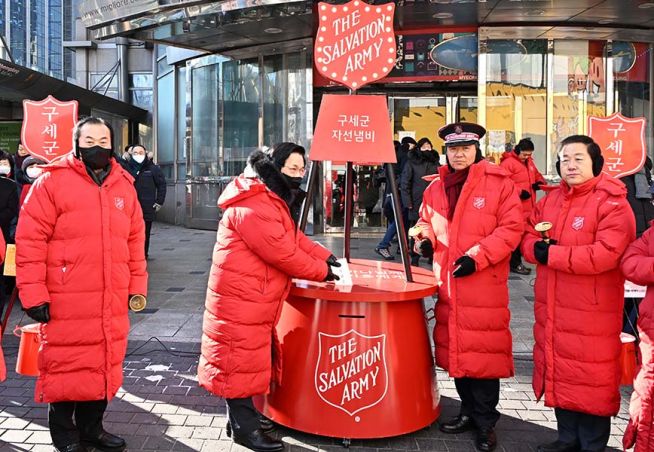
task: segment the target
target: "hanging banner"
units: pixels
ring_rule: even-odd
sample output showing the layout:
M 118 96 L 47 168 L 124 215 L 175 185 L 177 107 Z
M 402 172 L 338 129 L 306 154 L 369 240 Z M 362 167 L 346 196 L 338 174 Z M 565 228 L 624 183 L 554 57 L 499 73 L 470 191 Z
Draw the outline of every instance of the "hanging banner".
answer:
M 618 112 L 608 117 L 589 117 L 588 131 L 593 140 L 600 146 L 604 160 L 603 172 L 618 178 L 636 173 L 643 167 L 646 157 L 645 124 L 645 118 L 627 118 Z
M 23 120 L 21 132 L 21 138 L 22 144 L 28 151 L 32 155 L 48 162 L 58 157 L 68 153 L 73 149 L 73 129 L 78 119 L 78 101 L 61 102 L 52 96 L 41 101 L 23 100 Z
M 367 84 L 385 77 L 395 65 L 396 53 L 396 46 L 393 22 L 395 7 L 394 3 L 376 6 L 370 5 L 360 0 L 354 0 L 344 5 L 333 5 L 321 2 L 318 6 L 319 22 L 314 55 L 316 68 L 320 74 L 327 78 L 356 90 Z
M 396 159 L 386 97 L 382 96 L 362 95 L 357 96 L 339 95 L 323 95 L 311 149 L 310 158 L 316 161 L 322 161 L 329 160 L 339 162 L 351 161 L 356 164 L 394 163 Z

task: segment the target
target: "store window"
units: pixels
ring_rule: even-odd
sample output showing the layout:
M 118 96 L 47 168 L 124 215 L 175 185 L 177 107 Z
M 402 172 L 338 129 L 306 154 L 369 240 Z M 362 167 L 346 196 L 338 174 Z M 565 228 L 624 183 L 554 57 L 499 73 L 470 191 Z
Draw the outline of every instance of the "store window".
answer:
M 131 73 L 129 76 L 129 81 L 130 103 L 152 112 L 153 90 L 153 77 L 152 73 Z
M 222 175 L 222 169 L 220 164 L 218 151 L 219 147 L 218 139 L 219 119 L 219 91 L 218 84 L 219 64 L 206 65 L 192 68 L 192 101 L 193 105 L 192 116 L 192 162 L 193 166 L 192 175 L 196 178 L 216 177 Z
M 175 137 L 175 106 L 173 93 L 175 88 L 173 71 L 158 79 L 157 104 L 157 125 L 156 129 L 157 137 L 157 161 L 167 179 L 173 179 L 174 175 L 173 167 L 174 161 Z
M 177 111 L 176 115 L 177 119 L 177 176 L 178 180 L 186 180 L 186 142 L 189 131 L 186 124 L 186 107 L 187 103 L 186 94 L 187 87 L 186 72 L 186 67 L 178 67 L 176 80 L 177 86 L 176 98 L 177 106 Z
M 109 72 L 93 73 L 89 73 L 89 80 L 92 92 L 93 91 L 115 99 L 118 99 L 118 76 L 114 70 Z

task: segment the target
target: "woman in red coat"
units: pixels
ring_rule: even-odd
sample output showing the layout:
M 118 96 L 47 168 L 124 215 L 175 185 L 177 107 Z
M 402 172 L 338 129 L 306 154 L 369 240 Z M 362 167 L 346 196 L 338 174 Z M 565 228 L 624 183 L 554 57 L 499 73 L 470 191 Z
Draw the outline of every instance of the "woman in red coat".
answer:
M 265 394 L 281 363 L 271 357 L 279 357 L 277 345 L 273 339 L 275 326 L 281 310 L 281 303 L 289 293 L 292 277 L 319 281 L 336 279 L 330 268 L 336 261 L 329 250 L 310 240 L 296 228 L 288 208 L 293 202 L 292 191 L 304 173 L 304 156 L 296 151 L 282 159 L 272 160 L 261 151 L 255 151 L 249 158 L 245 171 L 225 188 L 218 201 L 223 214 L 219 225 L 206 297 L 201 356 L 198 368 L 199 384 L 211 392 L 226 399 L 228 407 L 229 423 L 235 442 L 253 450 L 268 451 L 282 450 L 284 444 L 263 433 L 251 399 L 253 395 Z
M 622 259 L 621 268 L 626 278 L 636 284 L 648 286 L 646 295 L 639 307 L 638 331 L 640 340 L 640 350 L 642 361 L 642 366 L 635 380 L 630 406 L 630 419 L 623 440 L 624 449 L 635 447 L 635 452 L 650 452 L 654 450 L 654 228 L 648 228 L 640 238 L 629 246 Z
M 496 407 L 499 400 L 499 379 L 513 376 L 512 340 L 509 324 L 508 262 L 510 254 L 519 242 L 523 231 L 523 221 L 520 203 L 514 185 L 508 178 L 504 170 L 483 160 L 478 141 L 485 133 L 484 127 L 468 123 L 457 123 L 446 126 L 438 134 L 446 141 L 448 166 L 440 168 L 439 173 L 426 190 L 420 210 L 420 218 L 412 234 L 417 238 L 416 250 L 427 258 L 433 253 L 434 270 L 438 286 L 438 300 L 435 307 L 436 321 L 434 336 L 436 347 L 436 364 L 447 370 L 454 379 L 461 401 L 461 412 L 454 419 L 441 425 L 441 430 L 447 433 L 459 433 L 477 427 L 476 448 L 488 452 L 496 447 L 494 427 L 499 417 Z
M 502 156 L 500 166 L 508 172 L 510 178 L 515 184 L 522 202 L 523 216 L 526 223 L 530 217 L 535 204 L 536 192 L 541 186 L 546 184 L 545 180 L 537 168 L 532 158 L 535 147 L 530 138 L 523 138 L 515 147 L 512 151 L 505 152 Z M 510 270 L 515 273 L 525 275 L 529 275 L 532 271 L 523 265 L 520 247 L 517 247 L 511 255 L 510 266 Z
M 602 173 L 603 161 L 600 148 L 589 136 L 575 135 L 562 141 L 557 164 L 562 180 L 560 188 L 551 192 L 537 204 L 522 242 L 522 251 L 527 261 L 538 265 L 535 289 L 534 363 L 533 388 L 539 401 L 544 395 L 546 406 L 554 407 L 558 425 L 558 441 L 539 446 L 538 450 L 544 452 L 582 450 L 603 451 L 609 439 L 611 417 L 620 410 L 619 379 L 620 334 L 622 326 L 623 292 L 624 278 L 619 268 L 620 259 L 628 245 L 635 237 L 635 220 L 626 198 L 626 189 L 620 181 Z M 554 226 L 549 233 L 552 240 L 548 242 L 533 227 L 540 222 L 549 222 Z

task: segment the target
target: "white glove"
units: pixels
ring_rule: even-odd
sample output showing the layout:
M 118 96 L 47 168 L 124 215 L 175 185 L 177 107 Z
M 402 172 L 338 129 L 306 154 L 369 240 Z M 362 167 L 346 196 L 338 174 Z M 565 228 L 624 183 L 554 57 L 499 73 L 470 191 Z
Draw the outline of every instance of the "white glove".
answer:
M 159 204 L 155 203 L 153 206 L 153 207 L 155 210 L 155 212 L 157 212 L 163 207 Z

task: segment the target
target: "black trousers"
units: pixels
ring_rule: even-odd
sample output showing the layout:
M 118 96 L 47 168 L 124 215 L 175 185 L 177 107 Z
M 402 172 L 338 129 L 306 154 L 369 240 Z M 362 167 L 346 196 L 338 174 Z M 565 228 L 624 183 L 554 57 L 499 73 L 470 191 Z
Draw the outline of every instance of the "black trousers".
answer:
M 518 245 L 518 247 L 512 252 L 510 260 L 510 268 L 514 268 L 522 264 L 522 257 L 520 249 L 520 245 Z
M 599 416 L 567 410 L 559 408 L 555 408 L 555 413 L 557 420 L 557 425 L 559 440 L 566 443 L 575 443 L 579 444 L 581 450 L 588 451 L 603 451 L 606 447 L 608 443 L 610 435 L 611 421 L 610 417 Z
M 152 227 L 152 221 L 145 221 L 145 254 L 146 258 L 148 257 L 150 240 L 150 236 Z
M 107 400 L 100 400 L 98 401 L 72 402 L 55 402 L 49 404 L 48 417 L 48 421 L 50 432 L 54 446 L 61 449 L 71 444 L 77 443 L 84 438 L 92 438 L 96 437 L 103 431 L 102 420 L 107 407 Z
M 493 428 L 500 416 L 499 412 L 496 408 L 499 402 L 500 388 L 499 379 L 455 378 L 455 385 L 458 393 L 461 399 L 461 407 L 460 414 L 471 417 L 478 428 Z
M 231 424 L 233 432 L 239 435 L 246 435 L 260 428 L 259 414 L 254 407 L 252 400 L 252 398 L 238 398 L 234 399 L 226 399 L 228 419 Z

